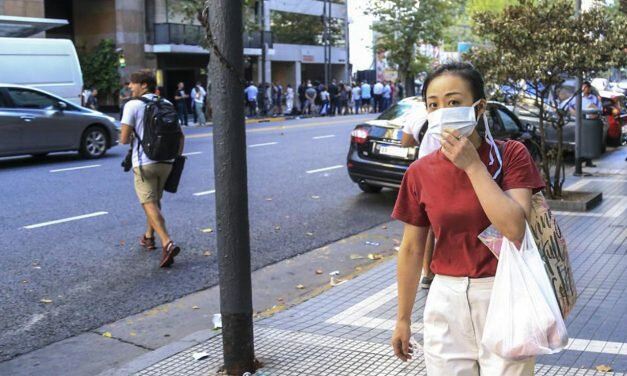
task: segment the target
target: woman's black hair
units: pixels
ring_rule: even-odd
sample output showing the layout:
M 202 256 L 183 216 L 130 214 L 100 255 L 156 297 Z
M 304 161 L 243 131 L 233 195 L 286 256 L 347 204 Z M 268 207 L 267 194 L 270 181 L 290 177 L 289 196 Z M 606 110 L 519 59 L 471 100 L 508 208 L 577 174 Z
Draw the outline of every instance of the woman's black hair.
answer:
M 439 66 L 427 76 L 422 87 L 422 97 L 425 103 L 427 102 L 427 89 L 430 83 L 436 78 L 445 74 L 450 74 L 459 76 L 468 82 L 472 91 L 473 97 L 473 101 L 476 101 L 480 99 L 486 99 L 483 76 L 476 70 L 472 64 L 464 62 L 454 62 L 452 63 L 447 63 Z

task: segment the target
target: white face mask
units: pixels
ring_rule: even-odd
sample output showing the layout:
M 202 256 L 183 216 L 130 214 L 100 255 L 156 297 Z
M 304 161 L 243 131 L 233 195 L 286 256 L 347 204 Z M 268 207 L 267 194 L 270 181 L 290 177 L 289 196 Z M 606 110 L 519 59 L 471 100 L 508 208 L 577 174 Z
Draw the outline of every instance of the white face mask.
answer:
M 458 130 L 462 135 L 467 137 L 471 135 L 477 125 L 477 121 L 475 115 L 475 106 L 480 102 L 478 101 L 469 107 L 452 107 L 439 109 L 428 114 L 428 128 L 419 147 L 419 159 L 431 153 L 440 149 L 441 145 L 440 140 L 443 129 L 449 128 Z M 491 134 L 487 117 L 487 111 L 484 111 L 483 117 L 486 130 L 485 139 L 488 144 L 490 144 L 489 164 L 493 165 L 495 161 L 495 156 L 500 166 L 493 176 L 493 180 L 501 173 L 502 167 L 502 158 L 498 150 L 496 143 Z
M 467 137 L 471 135 L 475 128 L 477 123 L 475 112 L 475 106 L 481 101 L 477 101 L 472 106 L 456 107 L 448 107 L 439 109 L 429 113 L 428 116 L 428 133 L 440 135 L 444 129 L 450 128 L 458 130 L 462 135 Z

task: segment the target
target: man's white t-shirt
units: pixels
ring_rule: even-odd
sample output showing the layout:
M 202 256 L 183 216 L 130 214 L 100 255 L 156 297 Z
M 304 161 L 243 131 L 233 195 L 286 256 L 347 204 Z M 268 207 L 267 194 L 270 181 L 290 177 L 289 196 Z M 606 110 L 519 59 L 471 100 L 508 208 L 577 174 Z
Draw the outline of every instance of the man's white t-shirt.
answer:
M 384 92 L 383 91 L 384 86 L 379 82 L 377 82 L 374 86 L 373 91 L 374 95 L 380 95 Z
M 144 117 L 144 112 L 146 104 L 142 101 L 138 99 L 133 99 L 128 101 L 124 107 L 121 123 L 129 126 L 134 129 L 132 144 L 132 167 L 140 167 L 140 158 L 142 166 L 159 162 L 149 159 L 143 150 L 143 147 L 139 143 L 139 153 L 138 150 L 138 145 L 139 141 L 135 135 L 136 132 L 141 137 L 143 137 L 144 129 L 144 125 L 143 121 Z M 157 96 L 154 94 L 150 93 L 142 96 L 151 100 Z
M 355 100 L 360 100 L 361 98 L 361 88 L 357 87 L 354 87 L 352 90 L 352 98 L 355 102 Z

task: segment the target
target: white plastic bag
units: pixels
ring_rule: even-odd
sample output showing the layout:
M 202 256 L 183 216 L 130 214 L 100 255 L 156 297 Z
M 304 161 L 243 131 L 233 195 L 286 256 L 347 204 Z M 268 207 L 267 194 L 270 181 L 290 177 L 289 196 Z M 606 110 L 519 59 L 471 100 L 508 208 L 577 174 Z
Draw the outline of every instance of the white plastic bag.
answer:
M 556 299 L 529 226 L 527 225 L 520 251 L 508 239 L 503 238 L 498 265 L 481 343 L 489 350 L 504 358 L 518 360 L 533 356 L 556 353 L 564 349 L 568 341 L 567 331 Z

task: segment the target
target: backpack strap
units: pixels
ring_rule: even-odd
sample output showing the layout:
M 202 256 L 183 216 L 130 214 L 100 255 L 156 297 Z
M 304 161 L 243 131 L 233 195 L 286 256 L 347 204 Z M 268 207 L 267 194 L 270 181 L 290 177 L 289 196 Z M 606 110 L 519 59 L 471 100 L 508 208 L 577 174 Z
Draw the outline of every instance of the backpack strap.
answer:
M 133 129 L 134 134 L 138 141 L 137 146 L 137 152 L 140 174 L 143 183 L 144 180 L 142 164 L 141 162 L 140 147 L 142 143 L 142 139 L 137 132 L 135 128 L 135 127 L 131 128 Z M 148 104 L 158 102 L 160 99 L 160 97 L 156 96 L 152 99 L 149 99 L 142 96 L 137 97 L 131 98 L 131 100 L 139 100 L 148 105 Z

